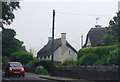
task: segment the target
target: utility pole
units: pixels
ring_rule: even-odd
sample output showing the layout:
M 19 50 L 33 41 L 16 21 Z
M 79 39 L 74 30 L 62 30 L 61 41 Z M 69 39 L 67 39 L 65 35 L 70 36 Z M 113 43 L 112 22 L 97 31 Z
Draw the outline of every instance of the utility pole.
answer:
M 83 35 L 81 35 L 81 49 L 83 45 Z
M 54 61 L 54 28 L 55 16 L 55 10 L 53 10 L 53 17 L 52 30 L 52 56 L 51 60 Z

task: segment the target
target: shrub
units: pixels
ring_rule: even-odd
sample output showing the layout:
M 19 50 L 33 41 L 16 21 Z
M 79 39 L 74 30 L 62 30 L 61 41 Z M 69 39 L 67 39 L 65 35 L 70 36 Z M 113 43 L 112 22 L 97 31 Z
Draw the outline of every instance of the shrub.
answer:
M 54 63 L 50 60 L 41 60 L 40 63 L 40 65 L 44 67 L 50 74 L 52 74 L 53 66 L 54 68 Z
M 88 48 L 84 48 L 79 50 L 77 59 L 80 59 L 84 54 L 88 54 L 91 53 L 95 54 L 100 58 L 104 55 L 109 55 L 109 52 L 114 49 L 116 45 L 112 46 L 104 46 L 96 47 Z
M 40 60 L 36 59 L 29 61 L 27 65 L 25 66 L 30 67 L 36 67 L 40 65 L 41 65 Z
M 95 61 L 95 63 L 94 63 L 95 65 L 113 65 L 113 64 L 118 65 L 120 63 L 120 60 L 118 60 L 120 58 L 120 54 L 117 53 L 120 53 L 120 50 L 118 50 L 118 48 L 120 44 L 114 45 L 113 46 L 100 46 L 101 47 L 83 48 L 83 49 L 79 50 L 79 53 L 78 53 L 78 64 L 83 64 L 83 65 L 90 64 L 91 65 L 91 63 L 90 62 L 93 62 L 93 61 L 91 61 L 91 60 L 93 60 L 92 58 L 94 58 L 95 57 L 96 60 L 96 57 L 97 57 L 97 60 Z M 96 57 L 95 56 L 91 57 L 88 55 L 90 53 L 96 55 Z M 91 59 L 91 60 L 90 59 Z M 90 61 L 89 60 L 90 60 Z M 89 62 L 89 63 L 88 63 Z
M 100 58 L 99 57 L 98 61 L 95 62 L 95 65 L 107 65 L 107 61 L 108 55 L 103 55 L 100 60 Z
M 84 54 L 77 62 L 78 65 L 94 65 L 95 63 L 98 59 L 98 58 L 95 54 L 91 53 L 87 54 Z
M 72 59 L 67 59 L 61 64 L 64 66 L 71 66 L 76 65 L 76 61 Z
M 48 60 L 41 60 L 35 59 L 31 61 L 26 65 L 28 68 L 33 67 L 35 68 L 39 66 L 43 66 L 50 74 L 52 73 L 52 69 L 54 65 L 52 61 Z
M 4 68 L 8 61 L 9 63 L 10 59 L 6 56 L 5 56 L 3 57 L 2 58 L 2 67 Z
M 33 56 L 27 52 L 25 51 L 16 51 L 18 52 L 14 52 L 10 57 L 11 62 L 12 61 L 16 61 L 20 62 L 24 65 L 28 63 L 29 61 L 33 59 Z
M 38 74 L 45 75 L 49 75 L 48 71 L 42 66 L 38 66 L 36 69 L 36 73 Z
M 120 53 L 120 49 L 117 48 L 115 49 L 111 51 L 110 50 L 110 55 L 108 57 L 107 61 L 108 65 L 113 65 L 111 64 L 120 65 L 120 60 L 119 59 L 120 55 L 119 51 Z

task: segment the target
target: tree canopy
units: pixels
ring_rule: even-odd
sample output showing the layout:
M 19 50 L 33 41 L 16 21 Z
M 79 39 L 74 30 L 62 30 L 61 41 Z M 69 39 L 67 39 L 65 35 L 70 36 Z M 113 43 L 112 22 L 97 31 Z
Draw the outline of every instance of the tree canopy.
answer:
M 9 25 L 14 21 L 12 20 L 16 17 L 15 16 L 13 12 L 15 10 L 18 8 L 20 8 L 19 3 L 20 2 L 2 2 L 2 16 L 3 24 Z
M 119 12 L 116 14 L 118 15 L 112 18 L 114 19 L 110 20 L 109 25 L 107 28 L 108 30 L 108 34 L 104 41 L 106 43 L 104 44 L 111 45 L 117 43 L 119 43 L 120 41 L 120 32 L 119 34 L 120 30 L 120 12 Z
M 23 42 L 18 40 L 18 39 L 15 38 L 16 33 L 15 30 L 11 29 L 3 29 L 2 32 L 2 55 L 5 56 L 9 56 L 14 52 L 18 51 L 19 50 L 25 50 L 25 47 L 23 46 Z

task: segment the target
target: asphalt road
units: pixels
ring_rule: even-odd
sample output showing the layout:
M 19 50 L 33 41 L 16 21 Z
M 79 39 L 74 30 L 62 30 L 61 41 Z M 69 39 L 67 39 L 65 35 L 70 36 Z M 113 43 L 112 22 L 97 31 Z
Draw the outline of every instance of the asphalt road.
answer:
M 62 80 L 60 81 L 60 80 L 52 80 L 52 78 L 51 79 L 43 78 L 42 77 L 40 78 L 40 75 L 34 74 L 33 73 L 26 73 L 25 77 L 12 76 L 12 77 L 4 77 L 4 73 L 2 73 L 2 82 L 119 82 L 119 81 L 88 81 L 88 80 L 82 80 L 82 79 L 76 80 L 74 81 L 74 80 L 69 80 L 70 81 Z M 56 77 L 56 79 L 60 79 L 60 78 L 58 78 Z M 62 78 L 61 79 L 62 79 Z
M 40 78 L 39 75 L 30 73 L 26 73 L 25 77 L 13 76 L 9 77 L 5 77 L 3 72 L 2 78 L 2 82 L 57 82 L 55 81 L 54 81 L 46 79 Z

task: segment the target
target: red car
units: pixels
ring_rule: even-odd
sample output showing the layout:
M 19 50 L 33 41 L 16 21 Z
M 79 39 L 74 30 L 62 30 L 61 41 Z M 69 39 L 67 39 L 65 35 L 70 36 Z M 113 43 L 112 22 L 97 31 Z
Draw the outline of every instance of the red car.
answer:
M 20 62 L 8 62 L 5 68 L 5 76 L 9 76 L 8 77 L 12 75 L 19 75 L 19 77 L 22 76 L 24 77 L 25 76 L 25 72 L 24 68 Z

